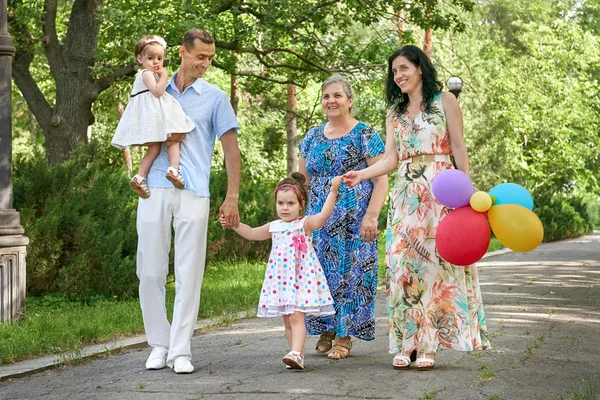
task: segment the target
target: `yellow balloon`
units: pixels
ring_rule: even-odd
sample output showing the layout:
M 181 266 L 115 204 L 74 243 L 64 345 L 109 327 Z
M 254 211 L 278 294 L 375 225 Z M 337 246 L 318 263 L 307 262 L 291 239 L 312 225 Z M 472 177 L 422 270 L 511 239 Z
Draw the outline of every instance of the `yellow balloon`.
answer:
M 488 212 L 488 216 L 491 227 L 496 237 L 504 246 L 515 251 L 522 252 L 527 252 L 533 250 L 542 242 L 544 231 L 542 224 L 538 217 L 530 210 L 522 206 L 514 204 L 502 204 L 491 207 Z
M 488 193 L 481 191 L 476 191 L 470 198 L 470 205 L 475 211 L 482 212 L 489 210 L 492 205 L 492 199 Z

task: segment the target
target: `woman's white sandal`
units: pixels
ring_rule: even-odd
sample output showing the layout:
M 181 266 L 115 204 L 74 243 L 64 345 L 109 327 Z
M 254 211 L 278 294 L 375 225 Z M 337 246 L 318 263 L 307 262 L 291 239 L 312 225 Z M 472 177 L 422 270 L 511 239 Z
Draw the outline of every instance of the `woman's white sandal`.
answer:
M 400 370 L 408 370 L 410 366 L 411 362 L 411 361 L 410 357 L 406 356 L 401 353 L 399 353 L 394 356 L 393 361 L 392 363 L 394 368 Z M 396 364 L 396 361 L 400 361 L 404 364 L 400 365 Z
M 430 358 L 417 358 L 415 367 L 416 366 L 417 370 L 421 371 L 425 371 L 432 370 L 434 366 L 435 360 Z M 417 365 L 417 364 L 421 363 L 423 365 Z

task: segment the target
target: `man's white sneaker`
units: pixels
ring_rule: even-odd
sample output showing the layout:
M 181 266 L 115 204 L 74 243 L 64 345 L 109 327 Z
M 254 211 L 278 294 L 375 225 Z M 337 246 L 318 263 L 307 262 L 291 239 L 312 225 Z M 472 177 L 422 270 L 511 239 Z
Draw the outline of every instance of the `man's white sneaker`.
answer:
M 159 347 L 154 347 L 150 355 L 147 360 L 146 365 L 146 369 L 151 370 L 158 370 L 164 368 L 166 365 L 166 360 L 168 351 L 166 348 L 158 346 Z
M 174 371 L 178 374 L 188 374 L 193 372 L 194 368 L 190 361 L 189 361 L 187 357 L 183 356 L 180 356 L 174 359 Z

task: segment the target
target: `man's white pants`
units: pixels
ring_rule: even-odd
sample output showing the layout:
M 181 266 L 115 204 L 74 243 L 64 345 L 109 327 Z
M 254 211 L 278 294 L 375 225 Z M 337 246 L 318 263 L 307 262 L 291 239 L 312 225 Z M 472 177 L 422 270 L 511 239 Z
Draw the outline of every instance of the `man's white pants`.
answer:
M 193 190 L 151 188 L 151 195 L 147 200 L 140 199 L 138 204 L 137 221 L 138 242 L 137 259 L 137 275 L 140 281 L 139 292 L 140 301 L 147 340 L 150 346 L 160 346 L 168 348 L 167 365 L 173 367 L 174 358 L 184 356 L 191 360 L 191 341 L 198 314 L 201 288 L 205 264 L 209 203 L 209 197 L 199 197 Z M 175 243 L 174 266 L 176 291 L 172 324 L 168 322 L 165 301 L 165 288 L 171 243 L 171 222 L 175 233 Z

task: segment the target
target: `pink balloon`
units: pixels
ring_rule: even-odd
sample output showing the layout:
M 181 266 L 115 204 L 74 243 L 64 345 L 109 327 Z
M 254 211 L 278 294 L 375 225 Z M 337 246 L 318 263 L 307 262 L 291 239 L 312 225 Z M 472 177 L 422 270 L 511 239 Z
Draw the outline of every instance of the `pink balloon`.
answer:
M 461 171 L 456 169 L 451 169 L 440 172 L 433 180 L 432 185 L 432 191 L 435 198 L 442 204 L 447 207 L 457 208 L 465 206 L 469 204 L 470 198 L 474 191 L 472 183 L 468 175 Z
M 452 264 L 463 266 L 471 265 L 481 259 L 486 252 L 489 246 L 491 236 L 489 226 L 485 215 L 474 210 L 470 206 L 459 208 L 449 213 L 442 219 L 437 228 L 435 240 L 439 255 L 445 260 Z

